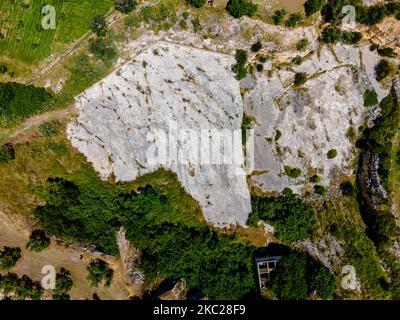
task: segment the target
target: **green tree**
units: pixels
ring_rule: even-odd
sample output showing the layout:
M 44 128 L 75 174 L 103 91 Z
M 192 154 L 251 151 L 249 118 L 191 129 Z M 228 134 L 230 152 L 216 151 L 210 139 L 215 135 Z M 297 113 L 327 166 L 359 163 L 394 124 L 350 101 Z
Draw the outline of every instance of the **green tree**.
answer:
M 53 299 L 56 300 L 69 300 L 70 298 L 68 294 L 68 292 L 73 286 L 73 282 L 71 274 L 67 269 L 61 268 L 59 272 L 56 275 L 56 284 L 55 288 L 53 292 Z
M 306 83 L 308 79 L 308 78 L 307 74 L 303 72 L 300 72 L 295 74 L 294 85 L 296 86 L 300 86 Z
M 330 159 L 334 159 L 337 155 L 337 150 L 335 149 L 330 149 L 327 153 L 327 158 Z
M 307 0 L 304 4 L 304 8 L 307 16 L 310 16 L 317 12 L 321 11 L 324 6 L 326 2 L 325 0 Z
M 279 10 L 275 10 L 274 15 L 273 13 L 272 19 L 275 25 L 281 25 L 285 18 L 287 14 L 287 11 L 285 9 L 281 9 Z
M 34 230 L 31 234 L 31 235 L 26 246 L 29 251 L 38 252 L 42 251 L 47 248 L 50 244 L 50 239 L 48 238 L 43 230 Z
M 306 38 L 302 38 L 302 39 L 298 41 L 296 45 L 296 49 L 299 51 L 305 51 L 309 44 L 309 40 Z
M 378 104 L 378 96 L 374 89 L 370 90 L 366 90 L 364 94 L 364 106 L 366 107 L 370 107 L 374 106 Z
M 9 144 L 5 144 L 5 145 L 0 146 L 0 164 L 8 163 L 10 161 L 15 159 L 15 150 L 13 145 Z
M 17 247 L 9 247 L 5 246 L 1 252 L 0 250 L 0 269 L 4 270 L 8 270 L 14 267 L 19 259 L 21 258 L 21 249 Z
M 96 57 L 99 59 L 101 59 L 104 63 L 109 64 L 113 62 L 116 58 L 118 54 L 111 40 L 106 40 L 103 38 L 97 38 L 95 39 L 91 39 L 89 43 L 90 52 Z
M 113 276 L 113 270 L 109 267 L 108 263 L 103 260 L 99 259 L 96 259 L 91 261 L 87 268 L 88 272 L 89 273 L 87 278 L 89 281 L 91 286 L 96 287 L 104 280 L 104 285 L 108 288 L 111 284 Z
M 383 59 L 379 61 L 375 68 L 376 78 L 379 82 L 380 81 L 384 79 L 389 75 L 391 71 L 391 67 L 389 62 L 387 60 Z
M 285 26 L 288 27 L 292 28 L 297 26 L 301 24 L 303 22 L 304 18 L 302 14 L 300 13 L 292 13 L 288 18 L 285 23 Z
M 107 23 L 105 17 L 103 16 L 98 15 L 93 17 L 90 23 L 90 27 L 93 33 L 94 32 L 98 37 L 102 37 L 106 35 L 107 29 Z
M 246 16 L 253 17 L 257 10 L 257 5 L 248 0 L 229 0 L 227 4 L 226 9 L 230 15 L 231 15 L 236 18 L 239 18 L 243 16 Z
M 135 8 L 137 4 L 137 1 L 135 0 L 115 0 L 114 3 L 116 10 L 117 10 L 123 13 L 127 14 L 133 11 Z
M 197 8 L 201 8 L 206 2 L 206 0 L 187 0 L 187 2 L 188 4 Z

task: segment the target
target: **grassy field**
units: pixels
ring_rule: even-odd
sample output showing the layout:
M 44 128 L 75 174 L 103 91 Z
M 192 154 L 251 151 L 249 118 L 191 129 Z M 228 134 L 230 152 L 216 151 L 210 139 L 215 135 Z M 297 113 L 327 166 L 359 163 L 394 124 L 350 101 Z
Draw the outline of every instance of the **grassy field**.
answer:
M 90 19 L 94 16 L 100 14 L 105 14 L 113 5 L 113 0 L 96 0 L 98 1 L 86 0 L 79 1 L 71 0 L 37 0 L 33 1 L 13 0 L 2 0 L 0 3 L 0 52 L 4 55 L 28 64 L 36 64 L 46 57 L 53 53 L 63 49 L 74 40 L 79 38 L 89 30 Z M 56 10 L 56 30 L 44 30 L 41 25 L 42 19 L 41 10 L 45 4 L 54 6 Z M 8 64 L 7 62 L 0 58 L 0 63 Z

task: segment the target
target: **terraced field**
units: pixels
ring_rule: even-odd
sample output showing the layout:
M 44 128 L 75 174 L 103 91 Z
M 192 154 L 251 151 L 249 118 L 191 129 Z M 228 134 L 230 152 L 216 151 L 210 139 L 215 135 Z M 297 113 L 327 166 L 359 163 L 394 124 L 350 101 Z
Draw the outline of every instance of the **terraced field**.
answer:
M 84 34 L 89 30 L 90 19 L 95 15 L 104 14 L 113 6 L 113 0 L 84 0 L 80 1 L 70 0 L 2 0 L 0 3 L 0 51 L 2 55 L 7 56 L 25 63 L 36 64 L 46 57 L 56 51 L 62 50 L 67 45 Z M 53 5 L 56 10 L 56 20 L 57 26 L 55 30 L 50 29 L 46 30 L 42 28 L 42 21 L 43 17 L 41 13 L 43 5 Z M 0 57 L 0 63 L 4 61 Z

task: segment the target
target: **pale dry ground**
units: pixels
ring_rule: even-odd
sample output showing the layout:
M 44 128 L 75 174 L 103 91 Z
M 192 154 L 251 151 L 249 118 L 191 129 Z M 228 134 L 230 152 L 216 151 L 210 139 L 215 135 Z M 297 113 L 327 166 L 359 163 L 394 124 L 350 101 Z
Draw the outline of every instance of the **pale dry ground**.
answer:
M 125 300 L 132 296 L 138 295 L 138 290 L 128 284 L 122 270 L 122 264 L 118 257 L 114 257 L 103 255 L 99 257 L 108 262 L 111 267 L 114 271 L 113 281 L 110 287 L 106 288 L 102 285 L 97 288 L 91 288 L 87 279 L 87 266 L 91 260 L 97 258 L 98 256 L 83 250 L 77 246 L 69 246 L 52 238 L 50 246 L 45 250 L 39 253 L 30 252 L 25 249 L 25 246 L 29 237 L 32 223 L 21 216 L 6 214 L 0 212 L 0 249 L 4 246 L 20 247 L 22 250 L 22 257 L 14 268 L 9 271 L 14 272 L 21 276 L 25 274 L 34 280 L 41 281 L 43 276 L 41 272 L 44 265 L 51 265 L 55 267 L 58 272 L 61 267 L 63 267 L 71 272 L 73 279 L 74 285 L 69 293 L 72 299 L 79 300 L 91 299 L 94 292 L 102 299 L 113 300 Z M 51 296 L 51 291 L 45 291 L 44 299 Z

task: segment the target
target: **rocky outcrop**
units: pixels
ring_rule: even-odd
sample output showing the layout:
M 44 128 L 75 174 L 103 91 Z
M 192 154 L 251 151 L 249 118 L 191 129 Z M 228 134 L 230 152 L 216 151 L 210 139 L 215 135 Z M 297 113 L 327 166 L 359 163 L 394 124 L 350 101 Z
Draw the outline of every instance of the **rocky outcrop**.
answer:
M 189 194 L 198 201 L 207 220 L 216 226 L 245 225 L 250 209 L 250 195 L 243 167 L 244 160 L 241 135 L 243 104 L 238 83 L 233 76 L 231 69 L 234 59 L 230 56 L 163 42 L 160 42 L 138 55 L 135 59 L 90 88 L 76 98 L 76 107 L 79 114 L 76 120 L 68 126 L 67 133 L 73 145 L 86 156 L 103 179 L 107 179 L 113 174 L 117 181 L 133 181 L 139 176 L 163 168 L 174 171 Z

